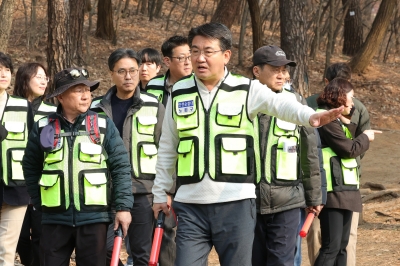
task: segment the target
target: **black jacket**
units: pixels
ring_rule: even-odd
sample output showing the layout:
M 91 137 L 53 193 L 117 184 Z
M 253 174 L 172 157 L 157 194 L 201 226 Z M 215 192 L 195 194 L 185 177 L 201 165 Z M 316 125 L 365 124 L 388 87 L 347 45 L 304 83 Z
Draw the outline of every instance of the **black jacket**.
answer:
M 112 187 L 112 200 L 117 211 L 120 210 L 128 211 L 132 208 L 133 202 L 133 197 L 131 191 L 131 182 L 130 173 L 131 169 L 126 149 L 113 122 L 108 118 L 106 118 L 106 133 L 102 144 L 108 156 L 107 164 L 111 177 Z M 43 168 L 44 154 L 40 146 L 40 141 L 39 124 L 35 123 L 30 134 L 23 161 L 23 167 L 24 175 L 27 185 L 29 194 L 35 207 L 40 210 L 41 206 L 40 188 L 38 183 L 40 179 Z M 42 224 L 60 224 L 70 226 L 79 226 L 92 223 L 111 222 L 110 214 L 108 211 L 94 212 L 78 212 L 72 203 L 69 208 L 63 212 L 56 213 L 48 212 L 44 212 L 42 216 Z M 61 104 L 57 110 L 57 115 L 60 121 L 61 127 L 65 132 L 78 131 L 81 124 L 87 113 L 79 115 L 73 125 L 65 120 L 61 114 Z M 69 147 L 72 147 L 72 137 L 66 137 Z

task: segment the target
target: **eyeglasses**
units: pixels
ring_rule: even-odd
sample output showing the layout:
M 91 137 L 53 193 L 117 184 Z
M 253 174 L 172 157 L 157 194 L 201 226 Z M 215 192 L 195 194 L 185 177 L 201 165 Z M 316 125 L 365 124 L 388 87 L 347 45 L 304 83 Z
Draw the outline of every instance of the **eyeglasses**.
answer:
M 50 78 L 49 80 L 49 77 L 45 76 L 37 75 L 38 76 L 34 76 L 39 80 L 41 80 L 45 82 L 49 82 Z
M 186 62 L 184 61 L 189 60 L 190 62 L 191 55 L 187 56 L 182 56 L 176 57 L 172 57 L 170 58 L 174 58 L 178 59 L 179 62 Z
M 138 69 L 128 69 L 130 70 L 124 69 L 120 69 L 116 71 L 112 71 L 115 72 L 121 77 L 126 77 L 126 76 L 128 72 L 131 77 L 132 77 L 136 76 L 138 73 Z
M 206 57 L 210 57 L 214 55 L 214 54 L 218 52 L 222 52 L 224 50 L 206 50 L 192 49 L 191 52 L 191 56 L 193 57 L 197 57 L 201 55 L 202 54 Z

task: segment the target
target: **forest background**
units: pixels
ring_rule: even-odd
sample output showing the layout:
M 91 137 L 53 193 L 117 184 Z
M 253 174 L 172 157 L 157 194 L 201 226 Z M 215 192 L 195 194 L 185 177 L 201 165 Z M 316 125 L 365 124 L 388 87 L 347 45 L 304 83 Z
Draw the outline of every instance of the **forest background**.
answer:
M 337 62 L 348 62 L 353 70 L 352 82 L 355 87 L 355 96 L 363 102 L 370 112 L 372 128 L 384 130 L 384 134 L 378 136 L 363 160 L 363 192 L 364 209 L 362 223 L 359 228 L 357 265 L 400 265 L 400 210 L 398 196 L 400 189 L 396 167 L 399 159 L 400 129 L 399 117 L 400 79 L 399 54 L 400 48 L 400 6 L 397 0 L 2 0 L 0 7 L 0 50 L 11 55 L 16 69 L 25 62 L 40 62 L 48 67 L 50 79 L 59 71 L 67 67 L 78 66 L 88 69 L 91 79 L 100 81 L 100 88 L 93 93 L 94 97 L 105 93 L 112 86 L 106 60 L 112 51 L 121 47 L 128 47 L 137 51 L 146 47 L 160 49 L 162 42 L 172 35 L 187 35 L 190 28 L 212 21 L 222 22 L 230 28 L 233 34 L 232 57 L 227 69 L 250 77 L 251 58 L 254 51 L 262 45 L 279 45 L 286 53 L 288 58 L 297 62 L 298 66 L 289 70 L 295 87 L 304 97 L 322 90 L 324 86 L 322 80 L 327 65 Z M 216 255 L 211 253 L 209 265 L 219 265 Z M 303 245 L 303 263 L 307 266 L 306 245 Z M 53 91 L 52 81 L 47 90 Z M 7 92 L 12 93 L 12 86 Z

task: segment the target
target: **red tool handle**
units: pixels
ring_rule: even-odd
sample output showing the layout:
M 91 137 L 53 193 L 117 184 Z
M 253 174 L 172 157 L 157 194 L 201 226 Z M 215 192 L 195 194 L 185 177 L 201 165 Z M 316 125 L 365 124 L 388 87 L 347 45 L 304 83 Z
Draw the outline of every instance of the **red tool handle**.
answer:
M 308 214 L 307 217 L 299 234 L 302 238 L 306 237 L 310 227 L 315 217 L 315 213 L 313 212 L 312 212 Z
M 113 233 L 115 234 L 113 250 L 111 259 L 110 266 L 118 266 L 120 253 L 122 243 L 122 239 L 123 235 L 122 228 L 120 225 L 117 230 Z
M 157 266 L 160 249 L 161 245 L 164 228 L 165 213 L 161 211 L 158 216 L 156 223 L 156 226 L 154 234 L 152 247 L 150 256 L 149 265 L 150 266 Z

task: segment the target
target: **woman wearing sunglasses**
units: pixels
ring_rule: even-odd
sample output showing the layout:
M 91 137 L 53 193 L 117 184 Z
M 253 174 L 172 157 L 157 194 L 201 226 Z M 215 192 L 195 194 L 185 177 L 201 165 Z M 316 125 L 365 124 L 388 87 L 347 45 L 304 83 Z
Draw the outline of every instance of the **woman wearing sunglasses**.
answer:
M 44 66 L 38 63 L 28 63 L 21 66 L 17 71 L 13 95 L 22 97 L 28 100 L 31 105 L 35 121 L 47 115 L 56 111 L 56 106 L 50 103 L 42 101 L 43 97 L 46 90 L 49 79 Z M 29 204 L 27 209 L 25 215 L 17 247 L 17 253 L 18 251 L 22 265 L 38 266 L 40 265 L 39 256 L 39 243 L 41 232 L 41 212 L 34 209 L 33 205 Z

